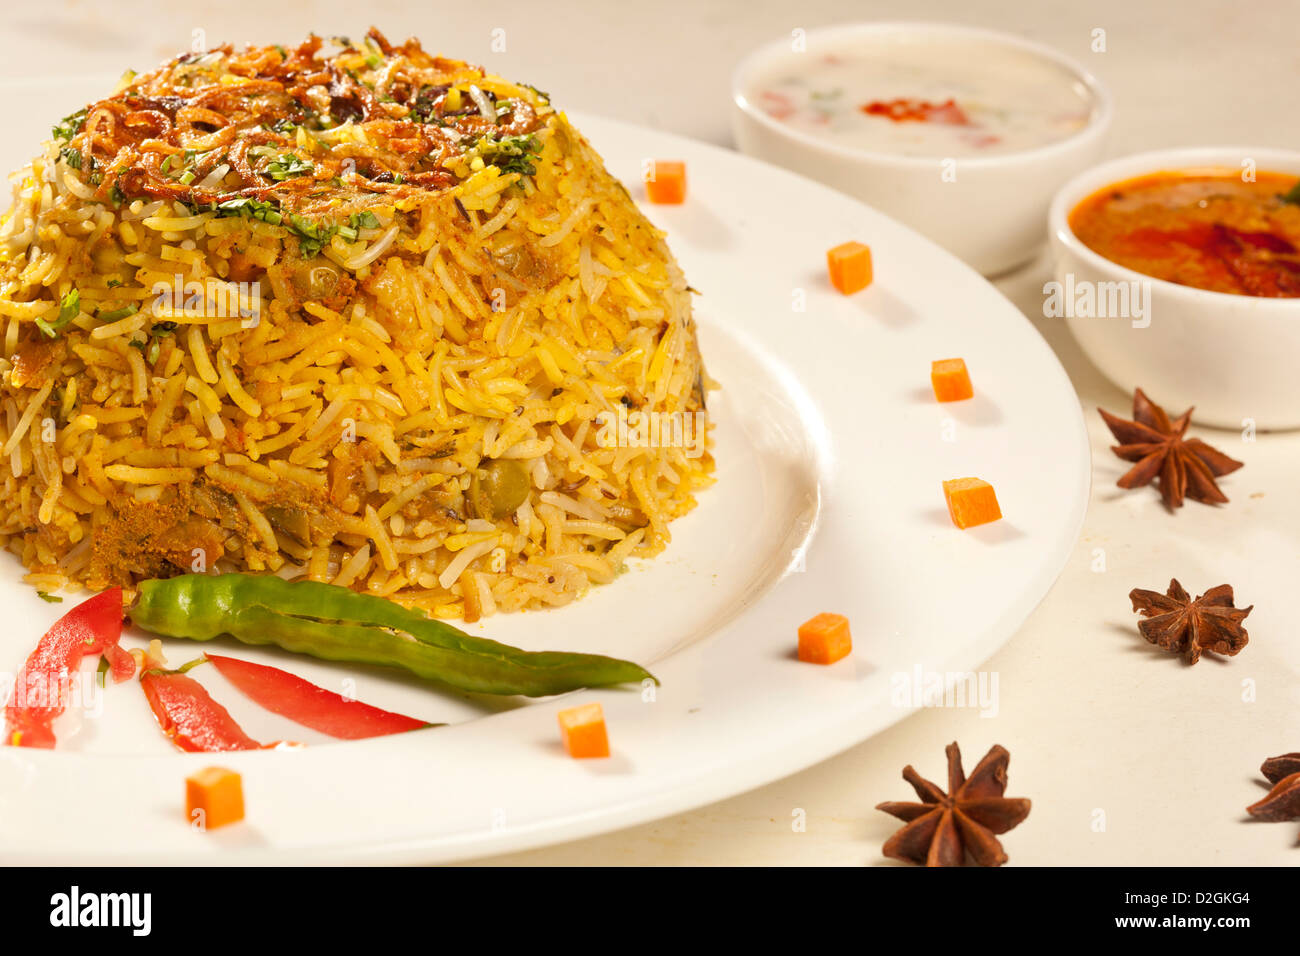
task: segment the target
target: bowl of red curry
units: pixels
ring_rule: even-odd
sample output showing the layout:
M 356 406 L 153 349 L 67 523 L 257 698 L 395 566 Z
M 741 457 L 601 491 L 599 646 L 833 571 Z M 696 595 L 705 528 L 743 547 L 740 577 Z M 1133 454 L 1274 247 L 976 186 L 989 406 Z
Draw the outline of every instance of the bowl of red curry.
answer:
M 1288 429 L 1300 427 L 1300 377 L 1294 369 L 1300 352 L 1300 153 L 1285 150 L 1224 147 L 1165 150 L 1110 161 L 1075 177 L 1057 193 L 1049 214 L 1056 275 L 1045 288 L 1045 315 L 1064 319 L 1087 356 L 1110 380 L 1127 391 L 1138 385 L 1172 407 L 1196 406 L 1194 421 L 1226 428 Z

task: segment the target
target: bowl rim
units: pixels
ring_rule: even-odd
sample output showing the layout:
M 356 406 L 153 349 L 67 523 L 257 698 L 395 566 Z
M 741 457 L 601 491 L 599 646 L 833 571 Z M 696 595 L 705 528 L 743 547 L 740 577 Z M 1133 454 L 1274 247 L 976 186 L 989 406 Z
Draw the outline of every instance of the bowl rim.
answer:
M 1096 270 L 1126 282 L 1141 281 L 1150 283 L 1164 295 L 1184 298 L 1189 304 L 1200 303 L 1207 306 L 1243 308 L 1278 314 L 1300 311 L 1300 298 L 1255 296 L 1196 288 L 1145 274 L 1107 258 L 1084 244 L 1069 226 L 1069 212 L 1085 198 L 1115 182 L 1165 172 L 1240 171 L 1242 159 L 1255 159 L 1257 171 L 1280 165 L 1288 165 L 1295 174 L 1300 175 L 1300 151 L 1275 147 L 1196 146 L 1163 148 L 1112 158 L 1076 174 L 1058 189 L 1049 207 L 1048 224 L 1050 240 Z
M 939 20 L 877 20 L 846 23 L 807 29 L 804 35 L 806 42 L 833 37 L 905 33 L 926 33 L 998 43 L 1029 53 L 1063 68 L 1085 86 L 1094 103 L 1093 115 L 1084 127 L 1062 139 L 1030 148 L 988 156 L 964 156 L 955 158 L 961 166 L 983 168 L 1030 163 L 1083 147 L 1105 134 L 1111 125 L 1114 108 L 1110 90 L 1092 73 L 1075 60 L 1051 46 L 1006 32 Z M 842 158 L 907 168 L 931 167 L 949 157 L 922 157 L 850 147 L 817 137 L 775 120 L 747 98 L 745 81 L 751 78 L 757 67 L 789 49 L 789 38 L 780 38 L 754 48 L 737 63 L 731 74 L 732 101 L 735 108 L 768 130 L 801 146 Z

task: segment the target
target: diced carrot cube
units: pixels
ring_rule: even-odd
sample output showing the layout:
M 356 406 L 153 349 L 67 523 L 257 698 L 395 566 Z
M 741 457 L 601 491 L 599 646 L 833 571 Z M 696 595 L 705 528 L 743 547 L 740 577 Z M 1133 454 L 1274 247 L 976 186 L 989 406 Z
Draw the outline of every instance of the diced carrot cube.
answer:
M 560 711 L 558 715 L 559 724 L 564 745 L 570 756 L 576 758 L 608 757 L 610 753 L 607 731 L 601 704 L 597 702 Z
M 830 280 L 833 286 L 843 294 L 848 295 L 864 289 L 871 283 L 873 276 L 871 252 L 868 246 L 854 241 L 850 241 L 830 249 L 827 254 L 827 261 Z
M 847 656 L 853 650 L 848 619 L 841 614 L 822 612 L 801 625 L 798 630 L 798 657 L 801 661 L 820 664 L 831 664 Z
M 981 479 L 969 477 L 943 481 L 943 488 L 952 522 L 959 528 L 966 528 L 999 520 L 1002 516 L 995 492 L 991 484 Z
M 647 197 L 650 202 L 658 204 L 682 204 L 686 197 L 686 172 L 685 163 L 680 161 L 655 160 L 650 162 L 645 171 L 645 185 Z
M 245 814 L 241 775 L 233 771 L 217 767 L 208 767 L 186 778 L 186 795 L 187 817 L 190 823 L 200 829 L 213 829 L 243 820 Z
M 931 378 L 935 398 L 941 402 L 948 402 L 968 399 L 973 397 L 973 387 L 964 360 L 960 358 L 932 361 Z

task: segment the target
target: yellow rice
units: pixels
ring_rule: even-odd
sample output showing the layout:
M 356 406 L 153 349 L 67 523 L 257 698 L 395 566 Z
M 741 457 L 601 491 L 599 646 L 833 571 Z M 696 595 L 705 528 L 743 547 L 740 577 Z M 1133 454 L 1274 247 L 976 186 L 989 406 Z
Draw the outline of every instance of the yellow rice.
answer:
M 139 197 L 116 206 L 93 197 L 54 143 L 12 177 L 14 202 L 0 229 L 0 468 L 0 540 L 27 565 L 29 582 L 43 589 L 80 585 L 97 588 L 196 570 L 262 572 L 335 583 L 421 605 L 446 618 L 559 605 L 618 575 L 626 558 L 657 555 L 669 540 L 669 523 L 695 506 L 695 492 L 711 482 L 712 457 L 683 443 L 611 445 L 600 424 L 630 411 L 702 417 L 707 379 L 699 356 L 686 281 L 666 246 L 584 138 L 535 91 L 479 71 L 473 82 L 496 97 L 526 99 L 543 119 L 534 176 L 479 162 L 456 167 L 456 185 L 368 206 L 379 223 L 351 240 L 337 234 L 310 260 L 284 226 Z M 470 485 L 488 461 L 518 462 L 528 477 L 528 496 L 512 513 L 495 519 L 477 514 Z M 36 321 L 53 322 L 75 288 L 80 311 L 54 340 L 37 331 Z M 262 279 L 260 302 L 231 280 L 251 262 Z M 327 146 L 364 134 L 349 123 L 321 135 Z M 158 299 L 156 282 L 182 286 L 190 302 Z M 163 322 L 177 323 L 171 333 L 151 334 Z

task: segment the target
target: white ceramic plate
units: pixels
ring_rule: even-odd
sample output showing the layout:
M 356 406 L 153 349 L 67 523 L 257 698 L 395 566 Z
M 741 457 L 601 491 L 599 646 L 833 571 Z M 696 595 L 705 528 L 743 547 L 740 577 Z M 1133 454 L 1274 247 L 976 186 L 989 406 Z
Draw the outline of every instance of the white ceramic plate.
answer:
M 691 192 L 684 207 L 649 207 L 697 289 L 702 348 L 711 374 L 725 386 L 709 398 L 717 430 L 718 482 L 678 524 L 668 551 L 566 609 L 493 618 L 470 630 L 531 648 L 602 651 L 648 664 L 663 682 L 651 700 L 638 689 L 585 692 L 533 703 L 469 701 L 379 671 L 340 667 L 229 643 L 225 652 L 286 667 L 328 688 L 350 689 L 367 702 L 452 726 L 362 742 L 332 743 L 257 709 L 206 667 L 194 673 L 256 738 L 306 740 L 306 749 L 184 756 L 164 742 L 136 684 L 115 685 L 61 721 L 58 752 L 0 749 L 0 861 L 51 863 L 434 862 L 514 850 L 615 829 L 727 797 L 813 764 L 904 718 L 913 705 L 891 699 L 892 675 L 972 670 L 1006 641 L 1050 587 L 1077 537 L 1088 491 L 1089 459 L 1079 404 L 1057 359 L 1021 314 L 977 274 L 928 241 L 851 199 L 791 174 L 718 148 L 594 117 L 574 119 L 636 196 L 644 158 L 685 159 Z M 19 579 L 18 561 L 0 557 L 0 669 L 13 673 L 63 606 L 43 604 Z M 211 763 L 235 768 L 245 779 L 247 822 L 207 834 L 190 829 L 183 813 L 183 777 Z M 105 87 L 83 82 L 21 91 L 23 136 L 0 144 L 0 166 L 15 168 L 48 125 Z M 589 699 L 603 702 L 615 753 L 609 760 L 571 761 L 558 744 L 555 711 Z M 796 626 L 824 609 L 848 614 L 855 652 L 830 668 L 801 663 L 794 656 Z M 992 481 L 1005 520 L 963 533 L 950 525 L 940 481 L 968 474 Z M 877 280 L 868 290 L 847 298 L 829 288 L 824 250 L 850 238 L 872 246 Z M 971 402 L 939 406 L 929 393 L 929 362 L 958 354 L 968 361 L 978 394 Z M 201 644 L 167 643 L 172 664 L 199 655 Z

